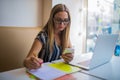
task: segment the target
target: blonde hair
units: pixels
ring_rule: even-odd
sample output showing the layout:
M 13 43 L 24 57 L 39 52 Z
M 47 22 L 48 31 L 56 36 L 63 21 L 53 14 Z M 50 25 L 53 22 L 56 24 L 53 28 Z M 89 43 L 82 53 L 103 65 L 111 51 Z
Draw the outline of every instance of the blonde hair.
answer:
M 61 33 L 61 39 L 60 37 L 61 41 L 61 47 L 63 51 L 67 46 L 68 48 L 69 40 L 69 33 L 70 29 L 71 19 L 70 15 L 69 10 L 64 4 L 58 4 L 54 6 L 51 11 L 50 16 L 47 23 L 43 28 L 43 30 L 47 31 L 48 37 L 48 41 L 47 42 L 50 47 L 50 52 L 54 51 L 53 50 L 54 40 L 54 21 L 53 20 L 55 15 L 59 12 L 63 11 L 67 12 L 69 20 L 70 21 L 65 29 L 65 31 L 64 29 Z

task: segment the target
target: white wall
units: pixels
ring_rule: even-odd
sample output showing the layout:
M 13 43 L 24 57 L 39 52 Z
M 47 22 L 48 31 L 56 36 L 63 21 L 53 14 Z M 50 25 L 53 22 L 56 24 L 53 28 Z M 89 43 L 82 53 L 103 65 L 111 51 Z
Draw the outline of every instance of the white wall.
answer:
M 32 27 L 41 26 L 42 24 L 42 0 L 0 0 L 0 26 L 5 26 L 10 27 L 8 26 L 17 27 Z

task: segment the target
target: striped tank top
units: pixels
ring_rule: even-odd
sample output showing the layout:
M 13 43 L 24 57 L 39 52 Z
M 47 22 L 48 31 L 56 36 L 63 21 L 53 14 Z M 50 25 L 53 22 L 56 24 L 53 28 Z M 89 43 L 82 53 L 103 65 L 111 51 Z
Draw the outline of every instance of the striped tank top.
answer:
M 43 43 L 42 49 L 40 51 L 38 55 L 39 58 L 43 59 L 44 62 L 49 62 L 60 59 L 60 55 L 62 54 L 62 50 L 61 49 L 57 44 L 54 39 L 54 42 L 53 51 L 54 52 L 50 53 L 50 49 L 48 43 L 47 45 L 48 36 L 46 32 L 45 31 L 41 31 L 41 33 L 40 31 L 36 38 L 37 39 Z

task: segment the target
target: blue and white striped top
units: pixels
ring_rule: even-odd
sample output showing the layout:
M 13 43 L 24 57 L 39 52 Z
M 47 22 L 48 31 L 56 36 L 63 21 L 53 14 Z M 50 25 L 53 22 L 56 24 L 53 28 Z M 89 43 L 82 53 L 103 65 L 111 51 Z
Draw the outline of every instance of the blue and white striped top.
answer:
M 54 52 L 50 53 L 49 45 L 47 43 L 48 38 L 48 34 L 44 31 L 43 31 L 39 32 L 39 33 L 36 38 L 37 39 L 43 43 L 43 46 L 40 52 L 39 53 L 38 57 L 42 59 L 43 59 L 44 62 L 49 62 L 60 59 L 60 55 L 62 54 L 62 50 L 61 49 L 57 44 L 54 39 L 54 42 L 53 51 Z

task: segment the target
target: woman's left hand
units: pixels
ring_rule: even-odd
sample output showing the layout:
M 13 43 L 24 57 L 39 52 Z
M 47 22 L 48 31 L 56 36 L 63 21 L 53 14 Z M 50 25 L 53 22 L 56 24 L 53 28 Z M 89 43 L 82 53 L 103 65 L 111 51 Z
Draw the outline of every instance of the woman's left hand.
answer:
M 73 57 L 74 57 L 73 53 L 69 53 L 65 54 L 61 54 L 63 55 L 61 56 L 67 64 L 68 63 L 71 61 L 72 61 Z

